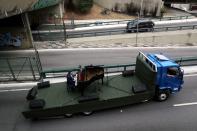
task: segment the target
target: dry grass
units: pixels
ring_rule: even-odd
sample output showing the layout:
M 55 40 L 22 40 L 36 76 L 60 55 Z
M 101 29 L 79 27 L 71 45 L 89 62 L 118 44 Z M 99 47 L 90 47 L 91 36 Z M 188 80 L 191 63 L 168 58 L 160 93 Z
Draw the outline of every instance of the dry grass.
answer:
M 89 13 L 85 14 L 81 14 L 70 11 L 66 11 L 65 16 L 63 16 L 67 19 L 75 18 L 73 19 L 78 20 L 82 20 L 97 19 L 131 19 L 135 18 L 134 16 L 130 16 L 125 14 L 113 12 L 111 12 L 111 10 L 109 15 L 102 15 L 101 12 L 102 12 L 104 8 L 101 7 L 95 4 L 94 4 L 92 8 Z

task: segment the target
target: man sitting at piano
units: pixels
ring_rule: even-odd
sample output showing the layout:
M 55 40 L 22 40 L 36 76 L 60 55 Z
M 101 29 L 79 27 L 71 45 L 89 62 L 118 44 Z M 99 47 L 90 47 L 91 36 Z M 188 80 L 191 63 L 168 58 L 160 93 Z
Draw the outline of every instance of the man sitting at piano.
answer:
M 76 82 L 75 81 L 73 74 L 70 72 L 69 71 L 66 77 L 67 77 L 67 86 L 68 90 L 74 91 Z

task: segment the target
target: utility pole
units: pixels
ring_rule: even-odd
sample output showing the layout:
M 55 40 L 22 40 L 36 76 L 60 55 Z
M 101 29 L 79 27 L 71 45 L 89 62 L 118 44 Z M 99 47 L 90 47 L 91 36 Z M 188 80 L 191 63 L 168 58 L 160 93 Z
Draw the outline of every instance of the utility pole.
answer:
M 136 36 L 136 48 L 138 45 L 138 38 L 139 26 L 138 27 L 140 17 L 142 14 L 143 0 L 141 0 L 140 7 L 140 12 L 137 12 L 138 17 L 137 18 L 137 23 Z
M 65 43 L 67 42 L 67 38 L 66 27 L 64 20 L 64 18 L 62 18 L 63 26 L 64 35 L 64 39 Z
M 138 17 L 137 18 L 137 23 L 136 36 L 136 48 L 138 45 L 138 29 L 139 17 L 139 12 L 137 12 Z

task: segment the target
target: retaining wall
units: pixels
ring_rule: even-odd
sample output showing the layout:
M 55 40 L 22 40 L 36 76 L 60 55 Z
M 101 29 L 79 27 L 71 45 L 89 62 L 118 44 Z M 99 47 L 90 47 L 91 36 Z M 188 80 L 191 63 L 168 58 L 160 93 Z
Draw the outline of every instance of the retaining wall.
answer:
M 156 8 L 157 10 L 157 14 L 155 15 L 159 16 L 160 15 L 160 11 L 163 5 L 163 4 L 162 0 L 94 0 L 94 2 L 101 6 L 105 8 L 107 8 L 111 10 L 113 10 L 117 7 L 120 12 L 125 12 L 126 10 L 126 4 L 128 4 L 133 3 L 133 7 L 134 5 L 136 9 L 137 7 L 139 11 L 141 7 L 141 2 L 142 4 L 142 9 L 145 10 L 150 13 L 151 12 L 153 12 Z

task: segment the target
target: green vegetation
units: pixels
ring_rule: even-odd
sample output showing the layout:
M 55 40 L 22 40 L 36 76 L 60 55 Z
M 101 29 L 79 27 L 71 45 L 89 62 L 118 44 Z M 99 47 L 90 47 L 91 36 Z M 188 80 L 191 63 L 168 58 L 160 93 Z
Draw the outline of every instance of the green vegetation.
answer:
M 89 12 L 93 5 L 93 0 L 76 0 L 78 1 L 76 5 L 75 6 L 76 9 L 82 13 L 86 13 Z
M 162 18 L 165 12 L 166 14 L 166 8 L 163 6 L 161 9 L 161 16 Z
M 134 5 L 132 2 L 131 3 L 127 3 L 125 4 L 126 8 L 126 13 L 130 15 L 135 15 L 137 11 L 138 13 L 139 11 L 139 9 L 135 6 Z

